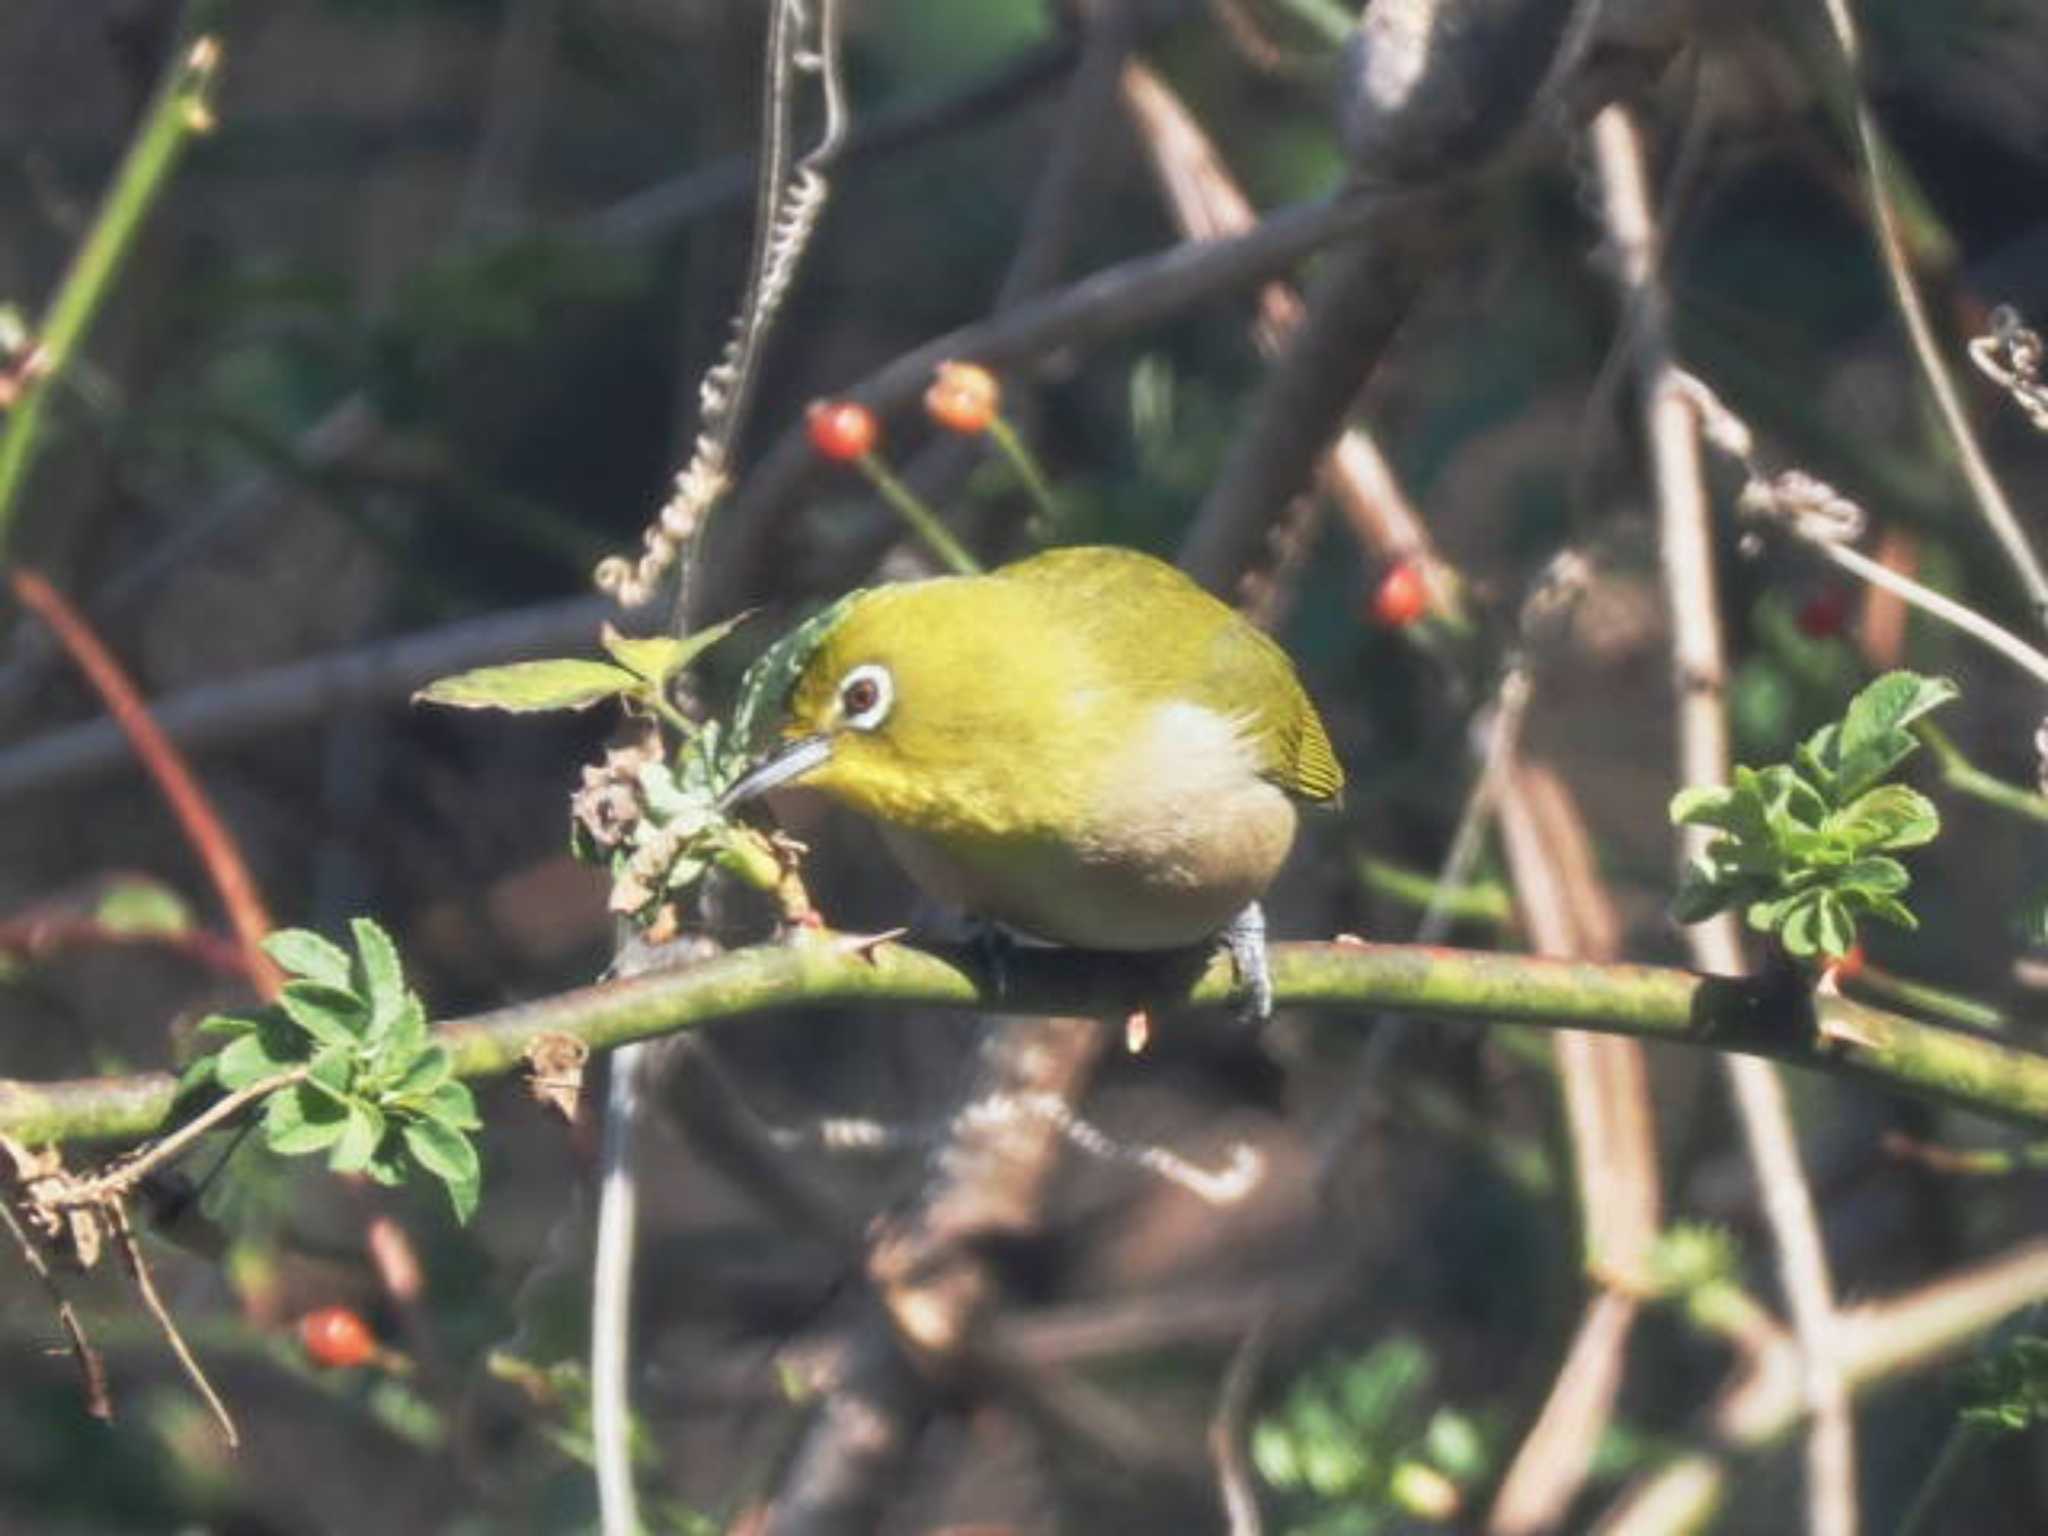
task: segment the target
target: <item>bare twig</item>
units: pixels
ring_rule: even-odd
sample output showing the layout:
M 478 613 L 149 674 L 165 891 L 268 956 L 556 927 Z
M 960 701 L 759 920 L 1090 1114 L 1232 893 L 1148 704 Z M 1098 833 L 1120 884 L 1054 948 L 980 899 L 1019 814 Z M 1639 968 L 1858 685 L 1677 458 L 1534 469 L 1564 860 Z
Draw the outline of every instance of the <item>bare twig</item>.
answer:
M 1702 379 L 1674 368 L 1674 383 L 1694 412 L 1709 443 L 1741 465 L 1747 477 L 1738 504 L 1742 513 L 1787 531 L 1851 574 L 1973 637 L 2016 663 L 2038 680 L 2048 684 L 2048 657 L 2019 637 L 1970 608 L 1853 549 L 1848 542 L 1862 534 L 1869 517 L 1861 505 L 1821 479 L 1796 468 L 1769 476 L 1758 459 L 1752 429 Z
M 1232 1355 L 1208 1432 L 1209 1451 L 1216 1468 L 1230 1536 L 1260 1536 L 1263 1529 L 1255 1486 L 1244 1448 L 1245 1422 L 1264 1362 L 1273 1313 L 1263 1309 Z
M 189 754 L 369 704 L 401 700 L 436 678 L 471 667 L 588 645 L 612 605 L 603 598 L 578 598 L 460 622 L 188 689 L 152 702 L 151 713 L 160 730 Z M 0 800 L 89 779 L 129 761 L 125 736 L 113 721 L 97 721 L 46 734 L 0 753 Z
M 1143 328 L 1217 294 L 1260 282 L 1323 247 L 1410 214 L 1416 197 L 1353 190 L 1330 199 L 1281 209 L 1243 237 L 1195 246 L 1178 246 L 1105 269 L 977 323 L 962 327 L 905 353 L 842 394 L 883 413 L 919 398 L 941 362 L 967 357 L 998 371 L 1061 347 L 1087 345 Z M 706 555 L 722 567 L 719 579 L 704 582 L 728 604 L 739 604 L 761 587 L 773 515 L 791 498 L 812 470 L 814 457 L 800 427 L 792 427 L 758 464 L 722 519 Z
M 1708 1447 L 1675 1457 L 1632 1481 L 1594 1529 L 1598 1536 L 1669 1536 L 1670 1532 L 1705 1529 L 1733 1482 L 1732 1455 L 1765 1448 L 1799 1426 L 1810 1408 L 1791 1339 L 1767 1334 L 1702 1417 Z M 1838 1317 L 1837 1340 L 1845 1383 L 1860 1393 L 1934 1364 L 2012 1314 L 2048 1295 L 2048 1242 L 2033 1241 L 1896 1297 L 1845 1307 Z
M 756 171 L 756 218 L 746 286 L 727 346 L 701 383 L 699 434 L 672 493 L 645 534 L 641 559 L 608 558 L 596 571 L 596 584 L 630 608 L 649 602 L 669 565 L 682 561 L 680 610 L 688 611 L 692 556 L 711 508 L 731 485 L 734 458 L 766 341 L 826 205 L 831 186 L 825 175 L 843 145 L 847 120 L 845 87 L 840 66 L 838 0 L 773 0 L 765 52 L 762 136 Z M 799 85 L 814 85 L 822 118 L 817 140 L 799 157 L 792 148 Z
M 1889 191 L 1888 149 L 1861 85 L 1861 41 L 1847 0 L 1822 0 L 1846 69 L 1857 141 L 1885 274 L 1917 361 L 1956 451 L 1966 482 L 1981 515 L 2010 562 L 2029 601 L 2037 624 L 2048 630 L 2048 575 L 1989 465 L 1916 286 Z
M 1512 1536 L 1558 1529 L 1592 1469 L 1592 1458 L 1614 1410 L 1660 1218 L 1661 1197 L 1647 1069 L 1637 1043 L 1561 1031 L 1553 1042 L 1573 1146 L 1586 1267 L 1602 1288 L 1590 1298 L 1548 1398 L 1501 1484 L 1486 1525 L 1489 1536 Z M 1527 930 L 1539 952 L 1608 960 L 1620 949 L 1620 922 L 1599 880 L 1591 841 L 1564 785 L 1546 770 L 1524 763 L 1517 773 L 1521 792 L 1502 799 L 1501 834 Z
M 123 1200 L 114 1196 L 103 1205 L 126 1266 L 145 1304 L 191 1383 L 214 1416 L 229 1448 L 239 1447 L 240 1438 L 232 1416 L 186 1342 L 156 1288 L 152 1272 L 141 1250 Z
M 245 971 L 261 994 L 273 997 L 283 984 L 282 974 L 260 947 L 273 924 L 236 843 L 184 759 L 152 717 L 125 671 L 72 606 L 39 574 L 21 567 L 9 574 L 16 596 L 51 627 L 94 687 L 160 789 L 220 896 L 243 952 Z
M 86 1409 L 93 1418 L 109 1422 L 115 1417 L 103 1359 L 89 1341 L 75 1308 L 57 1283 L 39 1247 L 21 1227 L 6 1199 L 0 1199 L 0 1223 L 4 1223 L 26 1262 L 48 1295 L 80 1373 Z
M 1731 758 L 1724 700 L 1726 673 L 1715 588 L 1712 537 L 1696 416 L 1684 393 L 1671 358 L 1667 304 L 1660 274 L 1659 237 L 1650 204 L 1640 133 L 1625 107 L 1607 107 L 1595 118 L 1591 136 L 1604 194 L 1605 212 L 1624 293 L 1637 321 L 1635 362 L 1644 395 L 1644 425 L 1656 477 L 1661 557 L 1672 624 L 1682 784 L 1725 783 Z M 1856 1518 L 1853 1423 L 1836 1355 L 1832 1287 L 1810 1187 L 1806 1181 L 1781 1081 L 1769 1064 L 1733 1055 L 1723 1060 L 1777 1250 L 1780 1279 L 1791 1305 L 1814 1422 L 1807 1463 L 1807 1525 L 1811 1536 L 1854 1536 Z M 1743 970 L 1740 942 L 1730 913 L 1687 929 L 1696 965 L 1723 975 Z M 1705 829 L 1691 828 L 1680 839 L 1682 855 L 1694 855 Z
M 933 1408 L 932 1389 L 953 1380 L 970 1360 L 999 1296 L 998 1278 L 983 1243 L 993 1237 L 1021 1238 L 1037 1228 L 1062 1139 L 1040 1116 L 961 1120 L 957 1134 L 934 1159 L 931 1181 L 914 1211 L 882 1234 L 870 1254 L 869 1273 L 882 1307 L 851 1346 L 843 1378 L 833 1386 L 763 1522 L 764 1536 L 789 1536 L 866 1527 L 900 1480 L 901 1470 Z M 1093 1019 L 1048 1018 L 1011 1020 L 988 1040 L 982 1077 L 969 1103 L 1012 1094 L 1053 1094 L 1071 1102 L 1085 1092 L 1106 1043 L 1106 1029 Z

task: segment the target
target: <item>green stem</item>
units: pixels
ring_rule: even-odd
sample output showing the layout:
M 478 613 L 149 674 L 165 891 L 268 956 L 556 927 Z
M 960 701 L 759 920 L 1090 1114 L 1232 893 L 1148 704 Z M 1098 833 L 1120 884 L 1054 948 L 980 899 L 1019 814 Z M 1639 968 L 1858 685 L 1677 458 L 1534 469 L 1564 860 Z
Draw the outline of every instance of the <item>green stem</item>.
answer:
M 2013 1121 L 2048 1125 L 2048 1057 L 1766 978 L 1710 977 L 1668 967 L 1565 961 L 1525 955 L 1364 943 L 1298 943 L 1273 946 L 1271 959 L 1276 1001 L 1368 1017 L 1388 1008 L 1437 1017 L 1586 1029 L 1757 1055 L 1852 1076 Z M 1000 989 L 970 955 L 816 933 L 785 944 L 748 947 L 699 964 L 587 988 L 443 1024 L 436 1033 L 465 1077 L 513 1071 L 541 1036 L 566 1033 L 602 1050 L 695 1026 L 781 1009 L 857 1003 L 1120 1018 L 1141 1007 L 1162 1014 L 1190 1006 L 1223 1006 L 1236 994 L 1228 956 L 1187 951 L 1152 956 L 1028 950 L 1009 958 Z M 155 1075 L 42 1084 L 0 1080 L 0 1132 L 26 1142 L 130 1138 L 154 1133 L 170 1112 L 176 1080 Z
M 1923 1532 L 1945 1529 L 1945 1523 L 1936 1523 L 1935 1517 L 1949 1484 L 1977 1443 L 1980 1433 L 1978 1426 L 1966 1419 L 1953 1424 L 1935 1461 L 1921 1485 L 1912 1505 L 1898 1528 L 1897 1536 L 1922 1536 Z
M 880 493 L 945 564 L 957 574 L 978 574 L 982 569 L 980 563 L 961 545 L 930 508 L 874 454 L 867 454 L 857 461 L 860 468 Z
M 1997 1032 L 2009 1027 L 2010 1020 L 2004 1012 L 1992 1006 L 1943 988 L 1912 980 L 1867 964 L 1849 983 L 1852 988 L 1874 994 L 1883 999 L 1932 1014 L 1968 1028 Z
M 212 128 L 210 96 L 222 50 L 216 38 L 204 34 L 183 47 L 168 70 L 87 235 L 47 311 L 35 339 L 31 375 L 0 431 L 0 551 L 5 549 L 18 503 L 37 450 L 44 408 L 52 385 L 66 371 L 117 275 L 140 226 L 189 139 Z
M 1026 443 L 1006 419 L 998 415 L 990 423 L 988 432 L 1022 482 L 1038 509 L 1038 521 L 1048 534 L 1059 526 L 1060 510 L 1053 488 Z
M 1356 27 L 1356 17 L 1336 0 L 1272 0 L 1275 9 L 1287 13 L 1319 34 L 1320 38 L 1332 46 L 1341 46 Z
M 1366 890 L 1419 911 L 1435 907 L 1453 920 L 1507 927 L 1514 922 L 1512 902 L 1504 887 L 1495 880 L 1444 888 L 1433 873 L 1419 871 L 1363 854 L 1354 858 L 1354 870 Z
M 1945 785 L 1952 790 L 2031 819 L 2048 823 L 2048 798 L 1999 778 L 1975 766 L 1947 734 L 1928 721 L 1915 722 L 1914 731 L 1935 756 Z

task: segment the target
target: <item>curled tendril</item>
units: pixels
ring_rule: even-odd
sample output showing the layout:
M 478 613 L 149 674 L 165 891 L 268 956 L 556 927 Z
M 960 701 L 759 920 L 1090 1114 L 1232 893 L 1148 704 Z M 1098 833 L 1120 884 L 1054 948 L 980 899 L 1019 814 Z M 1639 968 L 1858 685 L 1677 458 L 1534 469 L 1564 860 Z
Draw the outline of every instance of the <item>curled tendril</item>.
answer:
M 594 582 L 623 606 L 640 607 L 652 599 L 670 568 L 681 565 L 683 582 L 689 578 L 688 559 L 712 507 L 732 484 L 731 465 L 764 340 L 789 290 L 830 194 L 825 171 L 843 143 L 847 114 L 838 45 L 838 0 L 822 0 L 814 9 L 798 0 L 784 0 L 774 8 L 768 45 L 768 85 L 757 206 L 760 212 L 748 284 L 720 356 L 699 385 L 699 433 L 672 493 L 643 534 L 639 559 L 610 556 L 595 569 Z M 796 75 L 816 77 L 824 121 L 816 144 L 791 166 L 789 147 Z

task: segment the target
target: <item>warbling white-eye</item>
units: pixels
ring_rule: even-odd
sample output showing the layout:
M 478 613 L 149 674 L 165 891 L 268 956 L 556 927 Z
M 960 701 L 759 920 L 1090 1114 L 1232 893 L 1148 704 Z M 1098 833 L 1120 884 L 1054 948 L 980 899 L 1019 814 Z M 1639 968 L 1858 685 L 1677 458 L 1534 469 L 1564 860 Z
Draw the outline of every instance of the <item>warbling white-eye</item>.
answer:
M 1322 723 L 1281 647 L 1171 566 L 1134 550 L 1084 546 L 1050 551 L 984 575 L 946 577 L 862 591 L 825 624 L 789 687 L 777 741 L 723 796 L 728 807 L 792 782 L 813 787 L 875 820 L 893 854 L 928 895 L 1039 940 L 1098 950 L 1164 950 L 1224 938 L 1258 1017 L 1271 1010 L 1258 899 L 1278 872 L 1296 834 L 1296 801 L 1331 802 L 1344 781 Z

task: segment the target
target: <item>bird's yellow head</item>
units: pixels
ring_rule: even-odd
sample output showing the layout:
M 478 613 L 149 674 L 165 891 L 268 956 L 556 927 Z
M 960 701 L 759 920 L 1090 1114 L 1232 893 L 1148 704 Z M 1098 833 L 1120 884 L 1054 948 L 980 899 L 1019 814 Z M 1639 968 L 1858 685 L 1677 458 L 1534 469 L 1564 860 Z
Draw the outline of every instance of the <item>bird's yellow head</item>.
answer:
M 812 640 L 785 698 L 776 742 L 724 796 L 729 806 L 780 786 L 801 783 L 884 821 L 931 830 L 960 826 L 1007 833 L 1060 822 L 1080 792 L 1076 765 L 1086 761 L 1106 720 L 1094 723 L 1075 687 L 1084 677 L 1071 646 L 1024 589 L 984 578 L 942 578 L 857 593 Z

